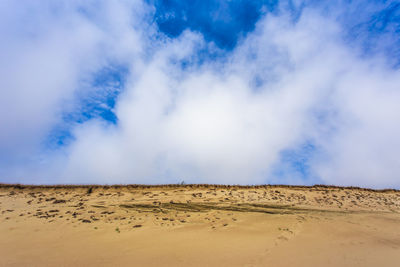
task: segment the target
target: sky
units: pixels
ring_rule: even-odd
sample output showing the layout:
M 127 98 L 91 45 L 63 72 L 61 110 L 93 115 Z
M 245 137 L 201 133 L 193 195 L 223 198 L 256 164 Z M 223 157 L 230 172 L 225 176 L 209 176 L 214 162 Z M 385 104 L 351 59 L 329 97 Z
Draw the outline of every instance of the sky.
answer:
M 174 183 L 252 184 L 282 184 L 305 185 L 320 184 L 385 188 L 400 188 L 400 1 L 355 1 L 192 0 L 125 0 L 105 1 L 91 0 L 29 1 L 0 0 L 0 182 L 36 184 L 154 184 Z

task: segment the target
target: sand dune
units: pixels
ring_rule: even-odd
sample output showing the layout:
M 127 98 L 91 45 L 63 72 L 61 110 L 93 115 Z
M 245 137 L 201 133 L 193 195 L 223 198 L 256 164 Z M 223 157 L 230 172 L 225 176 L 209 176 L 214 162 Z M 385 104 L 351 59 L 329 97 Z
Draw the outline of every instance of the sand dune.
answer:
M 172 186 L 31 186 L 0 185 L 0 266 L 378 266 L 400 266 L 400 192 L 393 190 L 377 191 L 364 189 L 318 186 L 308 187 L 268 186 L 249 187 L 201 185 Z

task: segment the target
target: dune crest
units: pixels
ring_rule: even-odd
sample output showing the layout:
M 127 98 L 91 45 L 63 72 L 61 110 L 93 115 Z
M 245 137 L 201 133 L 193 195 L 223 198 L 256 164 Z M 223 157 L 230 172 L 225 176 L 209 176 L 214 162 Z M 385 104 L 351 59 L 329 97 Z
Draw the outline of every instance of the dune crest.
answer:
M 112 266 L 278 266 L 397 266 L 400 259 L 400 192 L 395 190 L 373 190 L 360 188 L 319 186 L 220 186 L 216 185 L 104 186 L 93 185 L 83 186 L 44 186 L 0 185 L 0 266 Z

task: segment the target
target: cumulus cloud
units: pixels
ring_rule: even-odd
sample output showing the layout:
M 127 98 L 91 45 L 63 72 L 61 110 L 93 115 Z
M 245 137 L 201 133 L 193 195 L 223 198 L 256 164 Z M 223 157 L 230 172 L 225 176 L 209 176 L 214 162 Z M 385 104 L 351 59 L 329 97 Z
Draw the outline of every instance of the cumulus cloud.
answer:
M 0 133 L 0 165 L 3 177 L 24 175 L 29 177 L 29 172 L 24 172 L 25 165 L 31 163 L 36 166 L 43 141 L 56 123 L 61 119 L 63 110 L 75 102 L 75 96 L 89 74 L 114 61 L 128 60 L 133 64 L 142 48 L 140 33 L 133 26 L 140 24 L 140 18 L 131 15 L 135 13 L 146 14 L 146 7 L 140 1 L 128 3 L 122 1 L 112 4 L 100 4 L 94 1 L 88 1 L 83 4 L 78 1 L 42 1 L 38 2 L 26 1 L 21 2 L 9 1 L 2 1 L 0 15 L 1 56 L 0 71 L 0 124 L 2 129 Z
M 2 162 L 13 161 L 12 167 L 3 166 L 2 175 L 12 181 L 59 183 L 173 183 L 183 181 L 193 183 L 257 184 L 262 183 L 321 183 L 378 187 L 399 187 L 400 164 L 397 154 L 400 149 L 399 128 L 400 72 L 388 65 L 384 55 L 365 57 L 357 47 L 348 45 L 336 16 L 327 16 L 318 8 L 305 8 L 297 20 L 286 12 L 267 14 L 258 21 L 254 31 L 241 39 L 233 50 L 225 53 L 198 33 L 186 31 L 177 38 L 169 38 L 160 33 L 146 16 L 152 12 L 152 8 L 140 2 L 128 5 L 124 0 L 100 7 L 95 13 L 82 15 L 82 10 L 93 10 L 87 6 L 82 7 L 74 2 L 62 8 L 63 12 L 54 18 L 54 12 L 39 19 L 33 16 L 33 21 L 41 21 L 29 43 L 14 39 L 17 48 L 11 45 L 1 48 L 15 51 L 8 56 L 11 67 L 2 68 L 0 119 L 5 130 L 0 136 Z M 76 125 L 70 130 L 74 139 L 66 145 L 50 151 L 41 149 L 40 143 L 57 120 L 65 102 L 72 101 L 81 81 L 86 75 L 107 65 L 111 61 L 129 63 L 129 75 L 113 110 L 118 120 L 114 125 L 97 117 Z M 310 143 L 313 148 L 305 160 L 309 170 L 307 175 L 285 163 L 281 153 L 285 151 L 295 150 Z M 213 51 L 223 56 L 200 61 L 201 51 Z M 17 47 L 22 43 L 28 47 Z

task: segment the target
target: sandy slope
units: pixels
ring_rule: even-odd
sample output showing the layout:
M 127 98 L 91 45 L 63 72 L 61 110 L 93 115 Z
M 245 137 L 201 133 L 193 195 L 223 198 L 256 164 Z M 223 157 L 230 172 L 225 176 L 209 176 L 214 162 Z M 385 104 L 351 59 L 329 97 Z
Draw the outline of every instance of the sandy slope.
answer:
M 0 186 L 0 266 L 400 266 L 400 191 L 377 191 L 349 188 L 315 187 L 219 187 L 215 186 L 103 187 L 52 187 L 20 187 Z

